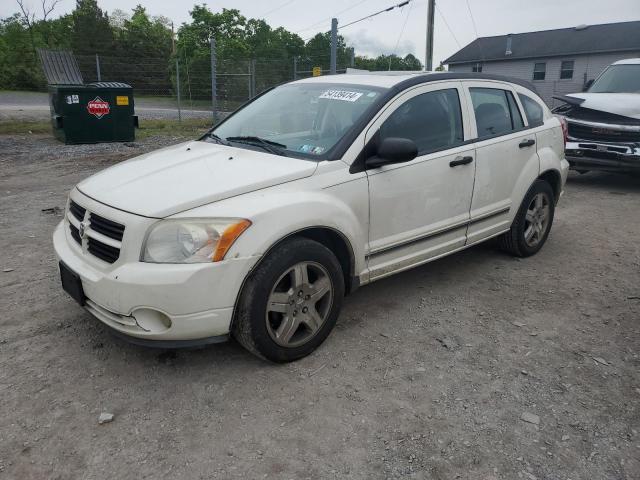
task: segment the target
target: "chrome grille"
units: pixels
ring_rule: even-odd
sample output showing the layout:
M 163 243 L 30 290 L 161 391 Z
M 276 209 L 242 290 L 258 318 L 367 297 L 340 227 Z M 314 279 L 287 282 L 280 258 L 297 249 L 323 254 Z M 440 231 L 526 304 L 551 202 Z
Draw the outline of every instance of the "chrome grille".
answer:
M 76 242 L 82 246 L 84 251 L 107 263 L 114 263 L 120 257 L 121 244 L 124 234 L 125 226 L 116 222 L 103 217 L 92 212 L 87 213 L 86 208 L 70 200 L 68 216 L 70 235 Z M 84 236 L 81 235 L 81 230 L 84 230 Z M 86 216 L 88 221 L 84 221 Z
M 630 142 L 628 143 L 640 142 L 640 132 L 604 128 L 602 128 L 570 122 L 568 124 L 568 129 L 569 137 L 579 140 L 599 141 L 604 142 L 621 143 Z

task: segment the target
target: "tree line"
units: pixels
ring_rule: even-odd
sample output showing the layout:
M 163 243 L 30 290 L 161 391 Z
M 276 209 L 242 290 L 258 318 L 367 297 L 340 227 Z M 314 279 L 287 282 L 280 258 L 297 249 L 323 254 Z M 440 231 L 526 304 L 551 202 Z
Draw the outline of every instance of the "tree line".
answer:
M 43 0 L 41 11 L 30 10 L 22 0 L 17 0 L 16 14 L 0 20 L 0 89 L 19 89 L 40 90 L 46 86 L 36 51 L 40 48 L 74 51 L 86 82 L 96 80 L 97 73 L 95 56 L 99 55 L 102 80 L 127 82 L 143 93 L 175 90 L 176 59 L 178 58 L 181 78 L 187 75 L 204 97 L 210 82 L 205 79 L 210 72 L 210 38 L 214 38 L 219 73 L 244 73 L 252 60 L 257 91 L 293 78 L 295 67 L 301 76 L 306 76 L 314 65 L 329 70 L 330 33 L 319 33 L 306 41 L 282 27 L 274 28 L 261 19 L 246 18 L 236 8 L 213 12 L 205 5 L 195 5 L 190 12 L 190 21 L 184 23 L 174 31 L 169 18 L 151 15 L 140 4 L 129 13 L 117 9 L 110 14 L 101 9 L 96 0 L 76 0 L 75 9 L 70 13 L 53 18 L 58 0 Z M 355 55 L 354 67 L 370 70 L 419 70 L 422 66 L 415 56 L 409 54 L 404 57 L 385 55 L 373 58 Z M 337 63 L 339 69 L 351 65 L 351 52 L 343 36 L 338 36 Z

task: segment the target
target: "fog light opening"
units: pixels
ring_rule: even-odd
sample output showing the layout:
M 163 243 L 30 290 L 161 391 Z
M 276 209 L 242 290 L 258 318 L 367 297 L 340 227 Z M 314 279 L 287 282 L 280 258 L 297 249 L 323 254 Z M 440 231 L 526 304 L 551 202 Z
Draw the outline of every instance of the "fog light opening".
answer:
M 166 315 L 158 311 L 145 308 L 142 308 L 134 311 L 132 315 L 136 321 L 137 324 L 143 329 L 151 333 L 160 333 L 169 329 L 172 323 L 170 318 Z

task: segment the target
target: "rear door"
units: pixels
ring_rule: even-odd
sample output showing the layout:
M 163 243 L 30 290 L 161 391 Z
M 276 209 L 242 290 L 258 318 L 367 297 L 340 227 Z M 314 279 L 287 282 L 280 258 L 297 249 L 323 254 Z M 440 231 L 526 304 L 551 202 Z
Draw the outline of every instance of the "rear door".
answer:
M 475 147 L 475 161 L 476 165 L 475 182 L 470 211 L 470 222 L 467 232 L 467 244 L 471 244 L 508 230 L 525 193 L 533 181 L 537 178 L 539 170 L 539 160 L 536 150 L 536 136 L 526 125 L 513 89 L 507 83 L 488 81 L 464 81 L 465 90 L 472 115 L 475 119 L 473 134 L 476 138 Z

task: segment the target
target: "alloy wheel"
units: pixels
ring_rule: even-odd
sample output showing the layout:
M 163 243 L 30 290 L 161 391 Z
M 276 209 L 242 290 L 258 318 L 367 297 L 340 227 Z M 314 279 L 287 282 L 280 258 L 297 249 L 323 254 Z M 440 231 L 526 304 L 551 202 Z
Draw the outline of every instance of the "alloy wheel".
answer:
M 530 247 L 535 247 L 541 242 L 545 235 L 549 226 L 550 214 L 550 199 L 546 193 L 540 192 L 533 197 L 527 209 L 525 218 L 524 235 L 525 243 Z
M 293 348 L 304 344 L 314 337 L 324 324 L 330 312 L 333 300 L 333 286 L 328 271 L 321 264 L 314 262 L 301 262 L 294 265 L 282 274 L 276 282 L 272 289 L 268 299 L 266 311 L 266 325 L 270 336 L 279 346 Z

